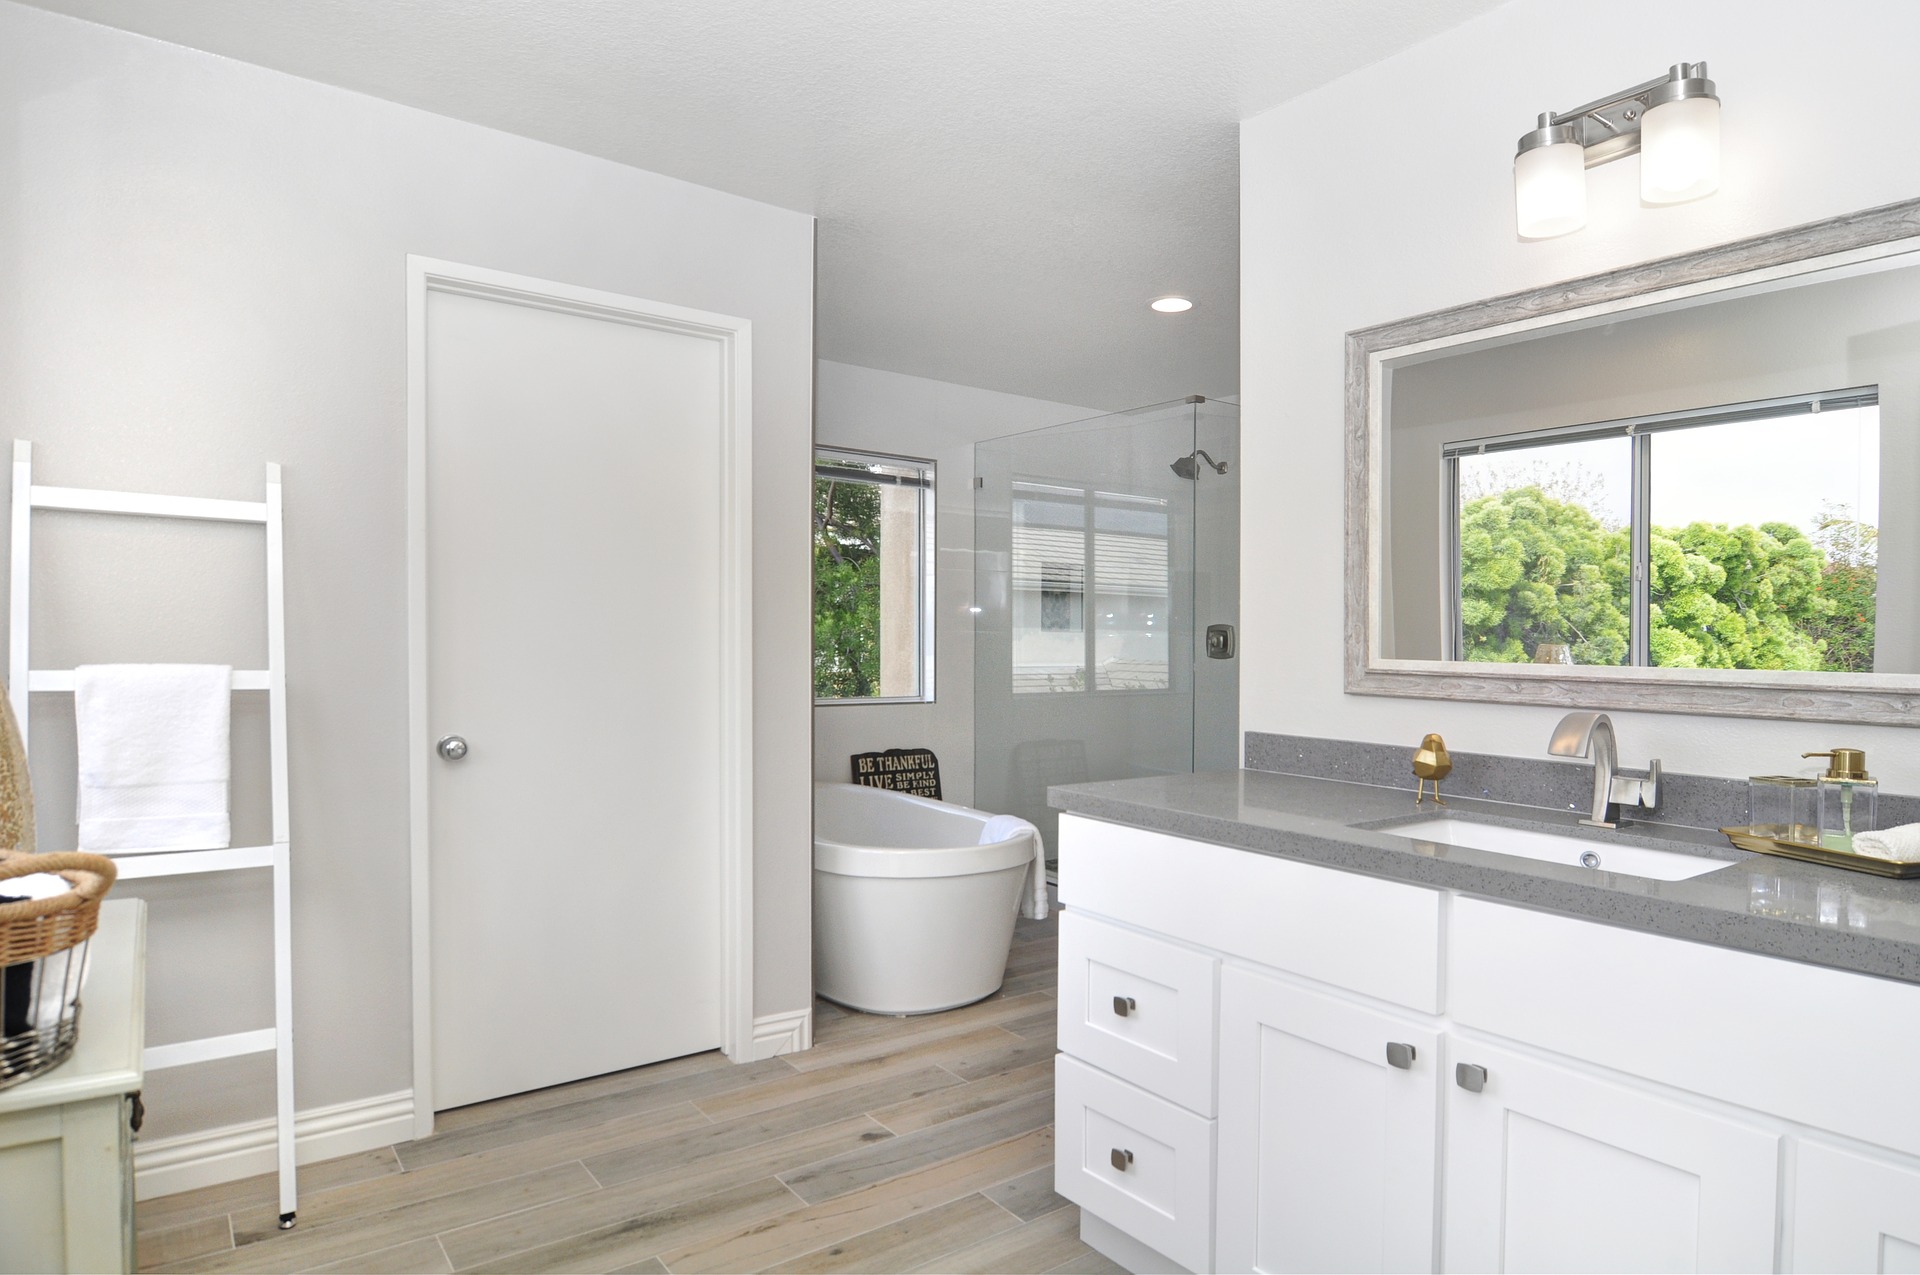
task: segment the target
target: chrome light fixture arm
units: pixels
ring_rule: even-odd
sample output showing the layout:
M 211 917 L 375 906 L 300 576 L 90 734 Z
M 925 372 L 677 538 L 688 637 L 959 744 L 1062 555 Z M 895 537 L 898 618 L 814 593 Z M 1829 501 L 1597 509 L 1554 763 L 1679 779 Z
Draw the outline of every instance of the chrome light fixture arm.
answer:
M 1537 127 L 1520 137 L 1517 150 L 1522 153 L 1539 146 L 1570 140 L 1583 146 L 1585 167 L 1591 168 L 1641 151 L 1641 123 L 1646 113 L 1656 106 L 1683 98 L 1702 97 L 1718 101 L 1715 84 L 1708 78 L 1706 62 L 1674 64 L 1668 74 L 1562 112 L 1541 113 Z

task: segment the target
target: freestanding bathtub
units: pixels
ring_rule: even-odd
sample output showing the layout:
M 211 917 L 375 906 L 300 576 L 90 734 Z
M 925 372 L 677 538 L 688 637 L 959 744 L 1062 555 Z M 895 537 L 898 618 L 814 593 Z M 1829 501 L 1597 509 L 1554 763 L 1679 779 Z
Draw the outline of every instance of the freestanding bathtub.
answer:
M 984 845 L 979 842 L 989 814 L 952 804 L 864 786 L 816 782 L 814 820 L 814 969 L 817 994 L 856 1010 L 900 1015 L 932 1012 L 964 1005 L 991 995 L 1002 983 L 1025 876 L 1035 857 L 1030 831 Z

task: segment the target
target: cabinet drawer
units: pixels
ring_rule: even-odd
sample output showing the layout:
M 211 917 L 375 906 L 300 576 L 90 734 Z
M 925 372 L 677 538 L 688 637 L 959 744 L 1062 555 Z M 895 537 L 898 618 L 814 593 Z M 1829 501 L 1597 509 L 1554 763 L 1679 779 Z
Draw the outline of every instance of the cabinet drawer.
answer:
M 1211 1270 L 1214 1123 L 1062 1054 L 1056 1058 L 1056 1192 L 1194 1272 Z
M 1232 956 L 1429 1013 L 1440 1013 L 1441 892 L 1078 816 L 1061 815 L 1059 830 L 1061 899 L 1064 904 Z
M 1214 1063 L 1217 960 L 1210 956 L 1066 910 L 1059 922 L 1059 1049 L 1206 1117 L 1215 1114 Z
M 1582 1060 L 1904 1152 L 1920 1155 L 1920 1090 L 1911 1085 L 1847 1083 L 1882 1062 L 1920 1057 L 1920 985 L 1901 983 L 1461 897 L 1454 905 L 1450 930 L 1450 1004 L 1455 1021 Z

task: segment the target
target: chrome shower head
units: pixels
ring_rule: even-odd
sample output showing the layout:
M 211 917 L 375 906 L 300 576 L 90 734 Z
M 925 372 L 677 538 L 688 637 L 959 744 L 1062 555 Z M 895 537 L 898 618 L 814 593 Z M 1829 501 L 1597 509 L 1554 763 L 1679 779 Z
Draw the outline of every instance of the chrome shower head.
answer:
M 1228 463 L 1223 461 L 1217 462 L 1203 449 L 1197 450 L 1172 462 L 1170 467 L 1177 477 L 1189 480 L 1196 480 L 1198 472 L 1196 457 L 1204 461 L 1215 473 L 1224 475 L 1229 469 Z

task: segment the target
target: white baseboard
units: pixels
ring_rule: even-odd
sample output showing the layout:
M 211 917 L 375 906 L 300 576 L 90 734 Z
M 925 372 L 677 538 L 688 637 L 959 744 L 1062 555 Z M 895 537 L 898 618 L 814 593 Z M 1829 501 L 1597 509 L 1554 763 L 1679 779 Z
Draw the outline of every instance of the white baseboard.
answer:
M 264 1119 L 161 1139 L 136 1141 L 134 1151 L 137 1199 L 147 1199 L 273 1172 L 277 1168 L 276 1121 Z M 410 1139 L 413 1135 L 414 1105 L 411 1090 L 298 1112 L 295 1118 L 295 1162 L 306 1163 L 371 1150 Z
M 809 1008 L 759 1017 L 754 1020 L 753 1041 L 750 1061 L 756 1061 L 787 1053 L 802 1052 L 810 1048 L 812 1043 L 813 1011 Z

